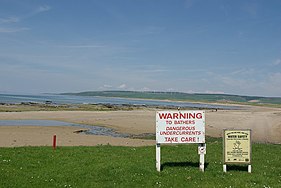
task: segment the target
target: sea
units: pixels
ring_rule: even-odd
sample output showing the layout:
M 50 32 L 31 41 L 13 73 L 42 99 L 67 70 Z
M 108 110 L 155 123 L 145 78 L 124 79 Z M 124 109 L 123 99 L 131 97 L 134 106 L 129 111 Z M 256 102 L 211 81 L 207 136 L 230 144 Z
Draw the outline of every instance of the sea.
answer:
M 153 106 L 172 107 L 187 108 L 210 109 L 218 109 L 231 110 L 240 109 L 240 107 L 236 106 L 221 105 L 213 104 L 200 103 L 182 102 L 169 101 L 157 100 L 134 99 L 124 98 L 106 97 L 98 96 L 79 96 L 71 95 L 49 94 L 23 95 L 21 94 L 0 94 L 0 104 L 9 104 L 32 103 L 50 103 L 59 105 L 66 104 L 99 104 L 120 105 Z

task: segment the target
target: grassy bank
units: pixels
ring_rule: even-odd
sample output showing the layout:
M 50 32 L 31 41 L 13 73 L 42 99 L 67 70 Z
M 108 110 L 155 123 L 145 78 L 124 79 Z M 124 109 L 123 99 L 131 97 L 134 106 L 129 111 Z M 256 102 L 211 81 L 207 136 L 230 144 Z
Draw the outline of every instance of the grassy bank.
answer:
M 37 103 L 35 104 L 28 104 L 30 105 L 24 104 L 8 104 L 0 105 L 0 112 L 15 112 L 34 111 L 111 111 L 126 110 L 124 111 L 133 110 L 142 109 L 141 105 L 140 107 L 125 105 L 116 105 L 88 104 L 79 104 L 67 105 L 69 104 L 61 105 L 49 105 Z
M 253 174 L 247 173 L 247 167 L 239 166 L 231 166 L 227 174 L 222 172 L 222 144 L 220 139 L 211 139 L 207 144 L 206 167 L 204 174 L 198 170 L 198 164 L 197 145 L 162 146 L 162 171 L 158 173 L 155 167 L 155 147 L 117 147 L 107 146 L 85 147 L 60 147 L 54 152 L 51 147 L 31 147 L 9 148 L 0 148 L 0 187 L 280 187 L 281 183 L 281 165 L 279 157 L 281 154 L 280 145 L 260 144 L 253 144 Z

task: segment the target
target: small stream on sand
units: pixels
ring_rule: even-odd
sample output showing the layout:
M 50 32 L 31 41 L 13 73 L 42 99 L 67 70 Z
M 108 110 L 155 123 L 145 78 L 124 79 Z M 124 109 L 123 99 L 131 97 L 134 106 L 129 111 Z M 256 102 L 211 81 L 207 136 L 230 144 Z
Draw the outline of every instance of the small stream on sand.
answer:
M 74 132 L 77 133 L 85 134 L 98 135 L 108 136 L 117 137 L 122 137 L 124 138 L 132 136 L 128 134 L 119 133 L 114 130 L 114 129 L 98 126 L 93 126 L 80 124 L 70 123 L 62 121 L 50 120 L 0 120 L 0 126 L 68 126 L 82 128 Z

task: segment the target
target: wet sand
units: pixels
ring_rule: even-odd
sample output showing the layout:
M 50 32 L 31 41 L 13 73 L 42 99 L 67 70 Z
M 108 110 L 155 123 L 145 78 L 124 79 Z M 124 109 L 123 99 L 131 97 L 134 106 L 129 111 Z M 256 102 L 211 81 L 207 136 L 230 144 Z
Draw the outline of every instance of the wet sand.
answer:
M 150 109 L 145 110 L 123 111 L 102 111 L 97 112 L 81 111 L 47 111 L 25 112 L 0 112 L 0 120 L 55 120 L 81 124 L 104 126 L 112 128 L 121 133 L 137 134 L 148 133 L 155 133 L 155 116 L 156 110 Z M 102 136 L 79 134 L 73 132 L 82 128 L 75 127 L 46 127 L 26 126 L 22 127 L 6 126 L 0 126 L 0 147 L 29 146 L 52 146 L 52 136 L 56 133 L 58 140 L 58 146 L 80 146 L 78 145 L 89 146 L 103 144 L 131 146 L 155 145 L 155 140 L 147 140 L 111 137 L 107 136 Z M 281 108 L 255 107 L 248 107 L 240 110 L 217 110 L 219 111 L 206 110 L 206 135 L 216 137 L 221 137 L 223 128 L 235 128 L 252 129 L 253 136 L 252 137 L 254 142 L 276 143 L 281 144 Z
M 6 147 L 29 146 L 52 146 L 53 142 L 53 136 L 56 135 L 57 141 L 57 146 L 86 146 L 107 145 L 107 144 L 115 146 L 140 146 L 152 145 L 156 142 L 152 140 L 146 140 L 123 138 L 105 136 L 78 134 L 74 132 L 82 129 L 78 127 L 47 127 L 25 126 L 18 126 L 14 127 L 4 126 L 0 126 L 0 147 Z

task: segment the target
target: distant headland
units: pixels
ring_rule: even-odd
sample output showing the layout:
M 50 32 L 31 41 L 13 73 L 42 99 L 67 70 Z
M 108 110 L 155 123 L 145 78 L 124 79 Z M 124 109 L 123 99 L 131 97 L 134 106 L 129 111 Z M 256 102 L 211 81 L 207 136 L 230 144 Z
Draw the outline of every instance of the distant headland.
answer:
M 281 97 L 271 97 L 249 96 L 238 95 L 226 94 L 213 94 L 193 93 L 171 92 L 137 91 L 84 91 L 86 92 L 68 93 L 60 93 L 63 95 L 87 96 L 115 97 L 126 98 L 148 99 L 161 100 L 181 101 L 198 102 L 220 103 L 227 104 L 225 103 L 236 104 L 262 105 L 268 105 L 272 106 L 281 107 Z

